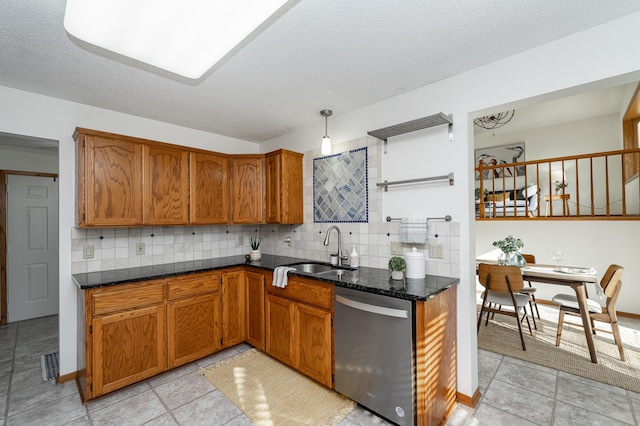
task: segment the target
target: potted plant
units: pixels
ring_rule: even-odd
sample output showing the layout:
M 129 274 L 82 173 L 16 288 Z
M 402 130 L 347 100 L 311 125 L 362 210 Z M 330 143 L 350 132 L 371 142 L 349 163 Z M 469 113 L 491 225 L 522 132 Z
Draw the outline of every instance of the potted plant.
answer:
M 555 193 L 558 194 L 559 194 L 562 189 L 568 187 L 568 183 L 564 181 L 555 181 Z
M 498 259 L 498 263 L 502 265 L 513 265 L 521 267 L 526 266 L 526 261 L 519 252 L 524 245 L 522 240 L 509 235 L 502 240 L 494 241 L 493 246 L 500 248 L 502 252 Z
M 388 266 L 391 273 L 391 278 L 394 280 L 403 280 L 403 274 L 406 268 L 406 262 L 404 258 L 395 256 L 389 260 Z
M 251 252 L 250 253 L 250 260 L 259 260 L 261 257 L 261 253 L 259 249 L 262 239 L 263 238 L 255 236 L 257 237 L 252 236 L 250 239 Z

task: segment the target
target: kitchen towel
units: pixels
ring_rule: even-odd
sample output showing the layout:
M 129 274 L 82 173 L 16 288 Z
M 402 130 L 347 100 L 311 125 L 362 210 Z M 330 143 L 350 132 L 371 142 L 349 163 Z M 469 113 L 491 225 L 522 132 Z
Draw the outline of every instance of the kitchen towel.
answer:
M 279 266 L 274 269 L 272 285 L 276 287 L 283 288 L 287 287 L 288 279 L 287 274 L 291 271 L 296 271 L 297 269 L 293 267 Z
M 401 227 L 401 243 L 420 244 L 425 244 L 427 239 L 427 218 L 402 218 Z

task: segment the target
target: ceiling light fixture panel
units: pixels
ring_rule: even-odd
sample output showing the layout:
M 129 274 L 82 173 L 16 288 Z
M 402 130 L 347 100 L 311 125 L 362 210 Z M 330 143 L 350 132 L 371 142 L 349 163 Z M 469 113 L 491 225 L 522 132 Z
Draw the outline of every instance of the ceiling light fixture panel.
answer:
M 64 21 L 65 30 L 73 36 L 97 46 L 191 79 L 199 78 L 286 4 L 292 2 L 285 0 L 96 0 L 67 0 Z

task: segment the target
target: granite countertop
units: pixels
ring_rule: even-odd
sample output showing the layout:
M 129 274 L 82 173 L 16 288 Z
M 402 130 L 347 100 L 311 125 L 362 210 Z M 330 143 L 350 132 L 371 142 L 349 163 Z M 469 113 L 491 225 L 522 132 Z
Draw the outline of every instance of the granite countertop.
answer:
M 247 266 L 265 270 L 272 271 L 278 266 L 303 262 L 324 263 L 317 261 L 297 258 L 263 254 L 259 261 L 246 261 L 243 255 L 220 258 L 121 269 L 86 273 L 73 274 L 73 278 L 78 287 L 83 290 L 147 280 L 164 278 L 237 266 Z M 334 285 L 409 300 L 428 300 L 448 288 L 459 283 L 458 278 L 427 275 L 421 279 L 405 279 L 401 281 L 391 280 L 389 271 L 385 269 L 361 267 L 341 277 L 320 276 L 297 271 L 290 272 L 288 276 L 300 276 L 334 284 Z

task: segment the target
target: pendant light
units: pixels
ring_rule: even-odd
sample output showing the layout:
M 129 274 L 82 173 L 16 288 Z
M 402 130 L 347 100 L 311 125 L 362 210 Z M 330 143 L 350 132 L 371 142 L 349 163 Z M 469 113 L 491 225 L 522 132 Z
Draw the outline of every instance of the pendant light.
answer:
M 332 110 L 325 109 L 320 111 L 321 116 L 325 117 L 325 134 L 322 139 L 321 150 L 321 155 L 331 155 L 331 140 L 328 134 L 327 129 L 327 125 L 328 117 L 332 115 Z

